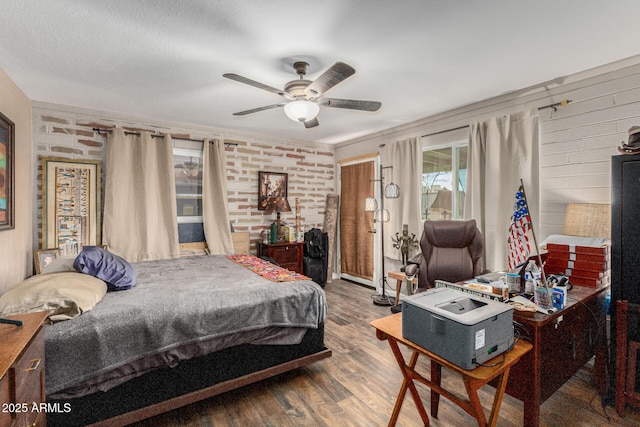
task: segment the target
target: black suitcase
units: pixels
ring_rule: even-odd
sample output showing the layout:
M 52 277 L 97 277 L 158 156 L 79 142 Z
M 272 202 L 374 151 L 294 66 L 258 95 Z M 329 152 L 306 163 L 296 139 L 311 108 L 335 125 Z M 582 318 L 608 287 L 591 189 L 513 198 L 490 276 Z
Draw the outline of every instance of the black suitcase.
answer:
M 313 228 L 304 234 L 304 249 L 303 270 L 304 274 L 312 279 L 316 283 L 324 287 L 327 281 L 328 261 L 328 234 L 317 228 Z
M 327 275 L 327 262 L 323 259 L 307 257 L 305 256 L 303 261 L 304 269 L 304 274 L 312 279 L 316 283 L 323 287 L 326 283 Z

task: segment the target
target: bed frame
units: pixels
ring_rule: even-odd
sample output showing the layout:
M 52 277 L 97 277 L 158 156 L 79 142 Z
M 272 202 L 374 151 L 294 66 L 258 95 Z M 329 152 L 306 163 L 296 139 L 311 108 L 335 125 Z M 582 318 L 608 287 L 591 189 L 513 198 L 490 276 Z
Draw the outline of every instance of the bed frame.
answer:
M 47 423 L 49 427 L 62 426 L 66 427 L 90 425 L 103 427 L 123 426 L 173 410 L 310 364 L 331 356 L 331 351 L 324 346 L 324 323 L 317 329 L 308 329 L 301 343 L 296 345 L 242 345 L 182 362 L 174 368 L 161 368 L 138 377 L 104 392 L 98 392 L 78 398 L 70 399 L 48 399 L 47 403 L 59 408 L 70 408 L 69 412 L 60 411 L 47 413 Z
M 47 413 L 47 426 L 52 427 L 94 426 L 99 427 L 124 426 L 266 379 L 302 367 L 331 356 L 331 351 L 324 346 L 324 324 L 320 324 L 317 329 L 308 329 L 299 345 L 255 345 L 247 344 L 225 349 L 214 353 L 183 361 L 175 368 L 161 368 L 132 379 L 105 392 L 97 392 L 74 399 L 47 399 L 47 404 L 54 404 L 60 411 Z M 249 253 L 249 232 L 236 232 L 232 234 L 235 253 Z M 180 248 L 183 255 L 195 255 L 204 253 L 206 242 L 195 242 L 188 244 L 181 244 Z M 64 412 L 64 408 L 70 408 L 70 412 Z

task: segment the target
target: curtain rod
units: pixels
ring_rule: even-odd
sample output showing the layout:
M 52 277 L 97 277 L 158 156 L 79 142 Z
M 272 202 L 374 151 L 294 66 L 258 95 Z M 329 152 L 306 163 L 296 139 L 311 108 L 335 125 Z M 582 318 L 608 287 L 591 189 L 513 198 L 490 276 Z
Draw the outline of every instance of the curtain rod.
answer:
M 205 140 L 188 138 L 172 137 L 172 139 L 179 140 L 191 141 L 196 142 L 200 142 L 204 143 Z M 94 127 L 92 130 L 99 134 L 102 132 L 106 133 L 110 133 L 114 132 L 110 129 L 106 129 Z M 140 136 L 140 132 L 124 131 L 125 135 L 133 135 Z M 224 146 L 236 146 L 239 144 L 228 142 L 224 142 Z M 164 135 L 160 135 L 152 134 L 151 137 L 154 138 L 164 138 Z
M 439 131 L 423 135 L 420 137 L 426 137 L 433 136 L 445 133 L 452 132 L 458 130 L 464 129 L 469 127 L 469 125 L 465 125 L 454 128 L 440 131 Z
M 540 107 L 537 109 L 540 110 L 550 108 L 551 108 L 555 111 L 557 111 L 557 107 L 561 106 L 564 107 L 568 105 L 568 104 L 573 101 L 568 99 L 564 99 L 559 102 Z
M 573 101 L 568 99 L 564 99 L 559 102 L 539 107 L 538 106 L 538 110 L 542 110 L 544 109 L 551 108 L 555 111 L 557 111 L 557 107 L 564 107 Z M 423 135 L 421 136 L 424 137 L 434 136 L 436 135 L 454 131 L 464 129 L 470 126 L 468 125 L 464 125 L 455 128 L 444 130 Z

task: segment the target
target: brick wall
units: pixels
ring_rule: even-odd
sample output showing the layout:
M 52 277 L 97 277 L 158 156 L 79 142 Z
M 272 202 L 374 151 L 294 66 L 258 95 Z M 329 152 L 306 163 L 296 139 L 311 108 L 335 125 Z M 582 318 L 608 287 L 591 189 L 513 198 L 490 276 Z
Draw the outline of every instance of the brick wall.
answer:
M 115 127 L 136 130 L 140 129 L 171 133 L 174 138 L 216 138 L 238 144 L 227 148 L 227 181 L 230 218 L 236 231 L 250 231 L 251 247 L 255 252 L 255 243 L 261 231 L 268 228 L 275 219 L 275 215 L 266 215 L 257 209 L 258 171 L 284 172 L 289 174 L 288 198 L 293 208 L 296 196 L 300 198 L 302 223 L 306 230 L 315 227 L 322 228 L 327 194 L 335 192 L 335 161 L 333 148 L 328 145 L 301 145 L 271 141 L 265 137 L 237 135 L 194 126 L 130 120 L 117 114 L 84 110 L 78 108 L 34 102 L 32 112 L 33 137 L 34 203 L 34 247 L 40 247 L 42 240 L 42 179 L 41 158 L 46 157 L 101 160 L 105 170 L 106 137 L 93 131 L 94 127 L 109 129 Z M 282 220 L 291 224 L 295 224 L 295 212 L 282 214 Z

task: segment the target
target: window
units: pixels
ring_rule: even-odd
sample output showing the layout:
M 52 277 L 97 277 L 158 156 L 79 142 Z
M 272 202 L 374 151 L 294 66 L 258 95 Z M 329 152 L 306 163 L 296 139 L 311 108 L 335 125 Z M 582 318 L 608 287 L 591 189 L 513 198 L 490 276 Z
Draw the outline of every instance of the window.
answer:
M 444 147 L 429 147 L 423 151 L 422 200 L 422 218 L 431 220 L 448 219 L 462 219 L 464 214 L 464 199 L 466 182 L 468 141 L 464 139 Z
M 202 174 L 203 170 L 202 157 L 202 150 L 187 148 L 174 148 L 174 169 L 176 189 L 177 207 L 178 224 L 185 223 L 202 223 Z

